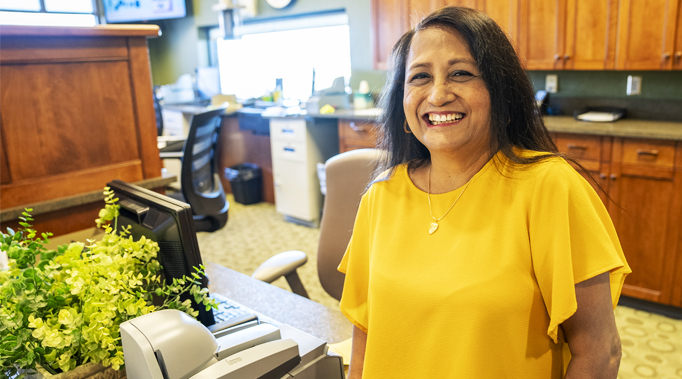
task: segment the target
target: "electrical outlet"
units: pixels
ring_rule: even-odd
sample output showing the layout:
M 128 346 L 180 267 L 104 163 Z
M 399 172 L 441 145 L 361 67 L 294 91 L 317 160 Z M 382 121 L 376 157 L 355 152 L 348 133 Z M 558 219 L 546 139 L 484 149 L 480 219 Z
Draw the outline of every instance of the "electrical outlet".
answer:
M 641 94 L 642 78 L 641 76 L 635 76 L 629 75 L 627 81 L 627 87 L 626 91 L 627 95 L 637 95 Z
M 554 93 L 558 92 L 558 75 L 554 74 L 550 74 L 552 75 L 546 75 L 545 88 L 546 91 L 550 93 Z

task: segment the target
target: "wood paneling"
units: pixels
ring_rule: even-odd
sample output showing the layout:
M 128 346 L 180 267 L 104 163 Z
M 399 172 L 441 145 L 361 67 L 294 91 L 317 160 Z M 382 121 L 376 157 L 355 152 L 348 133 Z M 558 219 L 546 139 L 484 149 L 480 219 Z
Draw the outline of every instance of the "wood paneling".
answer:
M 1 134 L 0 135 L 0 184 L 3 184 L 11 182 L 11 172 L 10 172 L 5 153 L 4 143 L 4 139 Z M 0 117 L 0 133 L 2 132 L 1 125 L 2 121 Z M 0 201 L 0 208 L 1 206 L 1 199 Z
M 0 121 L 2 186 L 2 208 L 16 207 L 101 190 L 107 182 L 117 179 L 133 182 L 161 176 L 161 165 L 156 142 L 156 122 L 154 117 L 149 60 L 146 45 L 146 36 L 158 35 L 158 26 L 105 26 L 90 28 L 70 28 L 2 26 L 0 30 L 2 49 L 0 56 Z M 56 213 L 59 222 L 73 226 L 71 220 L 77 218 L 77 210 L 67 209 Z
M 33 227 L 38 233 L 49 232 L 56 236 L 65 234 L 89 228 L 96 226 L 95 221 L 98 217 L 99 212 L 104 206 L 104 201 L 93 203 L 85 204 L 74 207 L 68 209 L 68 212 L 60 211 L 51 212 L 35 216 L 31 223 Z M 12 220 L 1 223 L 0 227 L 4 232 L 7 227 L 11 228 L 16 231 L 20 228 L 19 224 L 19 220 Z M 64 222 L 65 213 L 68 214 L 68 222 Z
M 18 181 L 139 159 L 137 138 L 129 138 L 135 135 L 136 126 L 130 87 L 130 76 L 126 62 L 90 62 L 88 63 L 13 65 L 0 67 L 0 76 L 3 134 L 9 166 L 14 181 Z
M 83 61 L 124 60 L 128 59 L 128 54 L 125 37 L 109 37 L 107 45 L 103 45 L 100 39 L 91 37 L 71 38 L 45 36 L 41 37 L 29 36 L 20 36 L 12 38 L 0 38 L 3 51 L 0 55 L 0 63 L 5 64 L 16 63 L 82 62 Z M 30 45 L 32 49 L 21 49 Z
M 72 171 L 58 175 L 51 175 L 13 182 L 2 186 L 2 209 L 69 196 L 101 189 L 111 180 L 118 179 L 128 182 L 139 181 L 143 179 L 141 162 L 137 159 L 129 162 L 124 162 L 91 168 L 79 171 Z
M 130 75 L 132 87 L 132 95 L 135 114 L 136 128 L 139 151 L 139 156 L 143 163 L 144 177 L 148 178 L 160 176 L 162 165 L 157 144 L 157 137 L 156 116 L 154 110 L 150 63 L 146 40 L 137 38 L 128 40 L 128 45 L 130 57 L 129 64 Z

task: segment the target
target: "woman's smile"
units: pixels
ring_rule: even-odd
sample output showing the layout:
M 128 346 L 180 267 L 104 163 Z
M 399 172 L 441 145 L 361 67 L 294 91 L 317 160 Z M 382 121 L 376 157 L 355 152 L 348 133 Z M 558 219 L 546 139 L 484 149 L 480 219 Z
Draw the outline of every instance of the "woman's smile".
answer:
M 430 112 L 423 115 L 422 117 L 429 126 L 430 127 L 443 126 L 447 126 L 455 124 L 462 120 L 465 117 L 465 113 L 453 112 Z

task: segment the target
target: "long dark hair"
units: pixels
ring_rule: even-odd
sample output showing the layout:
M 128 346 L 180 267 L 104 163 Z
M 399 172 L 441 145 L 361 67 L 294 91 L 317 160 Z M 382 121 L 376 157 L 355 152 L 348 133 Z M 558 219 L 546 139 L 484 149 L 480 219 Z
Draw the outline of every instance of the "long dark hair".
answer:
M 490 94 L 491 108 L 490 142 L 492 155 L 500 151 L 513 162 L 519 164 L 530 164 L 552 156 L 560 156 L 545 126 L 535 103 L 532 83 L 525 72 L 512 45 L 506 35 L 492 19 L 482 12 L 467 8 L 449 6 L 440 9 L 427 16 L 413 29 L 405 33 L 395 45 L 390 56 L 388 78 L 380 96 L 379 103 L 384 112 L 377 122 L 379 130 L 379 147 L 385 152 L 378 165 L 375 178 L 387 170 L 391 173 L 399 164 L 408 163 L 412 169 L 430 162 L 430 152 L 413 134 L 404 133 L 405 118 L 403 103 L 406 63 L 412 39 L 416 32 L 433 27 L 442 27 L 456 31 L 465 39 L 476 62 L 482 78 Z M 514 152 L 514 147 L 548 153 L 529 157 L 520 156 Z

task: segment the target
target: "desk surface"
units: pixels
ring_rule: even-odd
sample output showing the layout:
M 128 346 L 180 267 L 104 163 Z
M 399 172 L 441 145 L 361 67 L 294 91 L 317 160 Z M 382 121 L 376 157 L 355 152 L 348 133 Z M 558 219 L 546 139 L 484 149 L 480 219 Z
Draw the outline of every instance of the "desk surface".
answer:
M 337 343 L 352 337 L 352 325 L 340 311 L 330 309 L 320 304 L 277 287 L 257 280 L 240 273 L 217 264 L 212 263 L 207 265 L 207 274 L 210 280 L 209 285 L 210 291 L 221 294 L 262 314 L 306 332 L 329 343 Z

